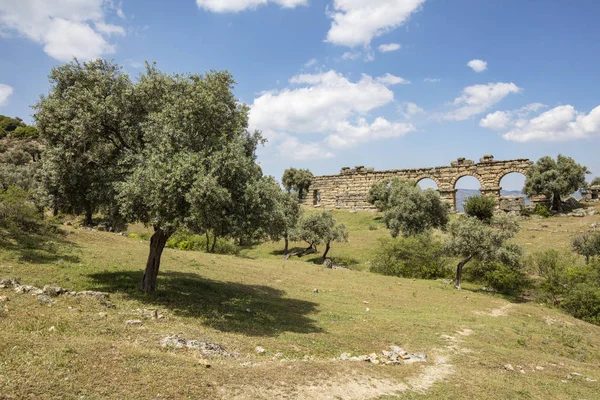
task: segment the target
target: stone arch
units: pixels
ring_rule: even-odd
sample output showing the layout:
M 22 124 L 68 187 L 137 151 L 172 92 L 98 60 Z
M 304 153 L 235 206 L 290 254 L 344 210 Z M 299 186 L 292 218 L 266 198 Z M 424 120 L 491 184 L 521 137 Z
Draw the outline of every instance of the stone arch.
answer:
M 477 173 L 473 171 L 468 171 L 470 172 L 466 172 L 459 174 L 458 174 L 452 178 L 450 187 L 455 190 L 458 180 L 459 180 L 464 177 L 469 176 L 473 177 L 477 179 L 479 183 L 481 188 L 485 187 L 483 177 Z
M 523 175 L 524 176 L 526 176 L 527 169 L 523 168 L 510 168 L 512 169 L 504 170 L 498 174 L 495 180 L 495 185 L 496 187 L 500 187 L 500 183 L 503 178 L 507 175 L 513 173 L 519 173 Z
M 437 178 L 433 176 L 423 175 L 424 176 L 420 176 L 415 179 L 414 180 L 417 185 L 423 180 L 428 179 L 432 180 L 436 185 L 438 189 L 439 189 L 441 185 L 438 179 Z

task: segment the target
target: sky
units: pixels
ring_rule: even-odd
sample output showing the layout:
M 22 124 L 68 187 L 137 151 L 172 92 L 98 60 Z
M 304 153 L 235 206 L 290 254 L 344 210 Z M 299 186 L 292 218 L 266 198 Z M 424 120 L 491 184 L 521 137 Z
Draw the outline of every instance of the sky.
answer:
M 308 168 L 316 175 L 338 173 L 341 167 L 362 165 L 380 170 L 448 165 L 461 156 L 476 161 L 485 154 L 493 154 L 497 160 L 568 155 L 591 170 L 588 180 L 600 174 L 600 26 L 600 2 L 592 0 L 527 0 L 477 1 L 467 0 L 221 0 L 0 0 L 0 114 L 20 117 L 31 123 L 31 107 L 49 89 L 48 74 L 51 68 L 76 58 L 83 61 L 99 57 L 115 60 L 134 78 L 143 70 L 145 61 L 156 62 L 159 68 L 167 72 L 192 73 L 227 69 L 236 79 L 235 95 L 250 108 L 250 129 L 259 129 L 269 142 L 257 152 L 264 173 L 280 178 L 285 167 Z M 504 189 L 521 189 L 523 176 L 507 176 L 501 183 Z M 474 177 L 459 187 L 478 188 Z

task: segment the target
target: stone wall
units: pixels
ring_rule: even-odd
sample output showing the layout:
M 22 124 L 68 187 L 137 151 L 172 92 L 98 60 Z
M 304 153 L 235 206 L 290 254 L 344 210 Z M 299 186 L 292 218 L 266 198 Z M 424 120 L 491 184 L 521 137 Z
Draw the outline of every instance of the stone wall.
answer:
M 473 176 L 478 179 L 481 185 L 480 191 L 484 195 L 491 195 L 499 199 L 500 195 L 500 180 L 508 173 L 516 172 L 524 174 L 533 163 L 527 159 L 519 159 L 503 161 L 494 160 L 493 155 L 486 155 L 480 159 L 478 163 L 462 158 L 452 162 L 450 166 L 379 171 L 361 166 L 353 168 L 343 167 L 338 175 L 314 176 L 305 204 L 317 207 L 364 210 L 374 210 L 373 206 L 367 202 L 367 196 L 370 189 L 376 182 L 384 178 L 397 177 L 417 181 L 428 178 L 433 180 L 437 185 L 441 197 L 451 205 L 453 211 L 456 211 L 456 190 L 455 185 L 460 178 L 466 176 Z

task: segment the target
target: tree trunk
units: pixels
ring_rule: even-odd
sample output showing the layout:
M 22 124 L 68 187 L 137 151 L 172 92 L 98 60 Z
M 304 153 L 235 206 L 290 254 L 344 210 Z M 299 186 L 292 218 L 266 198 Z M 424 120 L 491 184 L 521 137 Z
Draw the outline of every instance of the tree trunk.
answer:
M 92 217 L 93 213 L 93 211 L 90 207 L 86 207 L 85 218 L 85 220 L 84 225 L 89 226 L 91 226 L 93 223 Z
M 217 240 L 217 236 L 215 233 L 213 236 L 213 240 L 211 248 L 211 253 L 214 253 L 215 251 L 216 244 Z
M 168 238 L 171 236 L 172 232 L 165 231 L 155 226 L 155 231 L 150 240 L 150 250 L 145 270 L 142 281 L 141 289 L 145 292 L 152 292 L 155 290 L 157 277 L 159 271 L 161 256 Z
M 209 247 L 210 243 L 209 232 L 207 231 L 205 232 L 206 240 L 206 252 L 209 253 Z
M 323 256 L 322 255 L 323 261 L 323 262 L 325 261 L 327 254 L 330 249 L 330 242 L 329 240 L 326 244 L 325 250 Z
M 461 281 L 462 269 L 465 264 L 471 260 L 473 256 L 471 254 L 470 256 L 464 259 L 457 264 L 455 287 L 455 289 L 461 289 Z
M 287 253 L 288 253 L 288 249 L 289 243 L 288 235 L 287 233 L 283 235 L 285 245 L 284 248 L 284 254 Z
M 552 210 L 559 212 L 561 211 L 562 207 L 562 203 L 561 199 L 560 194 L 559 194 L 555 192 L 552 197 Z

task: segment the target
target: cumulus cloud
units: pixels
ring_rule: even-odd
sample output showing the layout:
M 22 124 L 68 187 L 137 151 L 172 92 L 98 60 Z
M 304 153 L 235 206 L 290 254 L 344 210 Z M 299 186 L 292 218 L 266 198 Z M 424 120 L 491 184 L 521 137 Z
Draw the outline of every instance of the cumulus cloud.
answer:
M 397 80 L 402 78 L 386 75 L 377 79 L 364 74 L 359 80 L 354 82 L 333 70 L 311 74 L 301 74 L 293 77 L 289 80 L 291 87 L 278 91 L 265 92 L 255 99 L 250 110 L 250 125 L 252 129 L 260 129 L 271 142 L 281 143 L 277 146 L 281 153 L 295 147 L 305 158 L 313 154 L 318 157 L 333 156 L 324 147 L 337 148 L 350 147 L 359 143 L 385 138 L 401 136 L 416 129 L 410 124 L 391 122 L 381 117 L 376 117 L 371 123 L 367 119 L 368 114 L 373 110 L 390 103 L 394 101 L 394 93 L 386 86 L 391 84 L 392 77 Z M 302 143 L 295 135 L 310 135 L 324 136 L 323 142 Z
M 27 1 L 6 1 L 0 2 L 0 30 L 7 32 L 13 32 L 43 45 L 44 51 L 51 57 L 61 61 L 69 61 L 73 56 L 85 60 L 115 53 L 115 45 L 108 42 L 108 37 L 116 35 L 125 35 L 125 28 L 105 22 L 109 13 L 124 17 L 122 10 L 111 2 L 100 0 L 29 0 Z
M 467 63 L 467 67 L 468 66 L 478 73 L 483 71 L 487 69 L 487 62 L 479 59 L 473 59 Z
M 284 135 L 283 138 L 277 146 L 279 153 L 287 158 L 295 160 L 325 159 L 335 157 L 334 153 L 326 149 L 322 143 L 314 142 L 303 143 L 296 137 L 288 135 Z
M 396 76 L 393 75 L 389 73 L 386 73 L 385 75 L 376 78 L 376 81 L 385 85 L 392 86 L 390 85 L 403 84 L 410 84 L 410 81 L 407 80 L 403 78 Z
M 11 86 L 4 84 L 0 84 L 0 106 L 5 105 L 7 102 L 9 97 L 11 96 L 13 92 L 13 88 Z
M 426 0 L 371 0 L 367 1 L 357 0 L 334 0 L 333 9 L 328 15 L 332 20 L 332 25 L 327 34 L 327 41 L 334 44 L 351 47 L 362 45 L 367 47 L 373 38 L 384 34 L 404 24 L 412 14 L 418 11 Z
M 239 12 L 248 9 L 255 9 L 268 3 L 273 3 L 278 5 L 283 8 L 294 8 L 298 6 L 307 5 L 309 0 L 196 0 L 197 7 L 216 13 L 224 13 Z
M 421 114 L 425 112 L 425 110 L 418 106 L 416 103 L 412 102 L 403 102 L 398 108 L 398 110 L 405 118 L 409 119 L 413 116 L 419 114 Z
M 359 52 L 344 52 L 342 56 L 342 59 L 347 60 L 354 60 L 358 59 L 361 55 L 361 53 Z
M 427 77 L 429 78 L 424 78 L 424 82 L 429 83 L 437 83 L 441 81 L 441 79 L 437 78 L 431 78 Z
M 556 107 L 544 112 L 533 118 L 525 118 L 517 113 L 507 113 L 512 117 L 503 127 L 506 132 L 502 136 L 504 139 L 517 142 L 540 141 L 563 141 L 590 138 L 591 137 L 600 136 L 600 105 L 593 109 L 587 114 L 582 112 L 578 112 L 572 105 L 565 105 Z M 535 106 L 529 109 L 530 112 L 536 112 L 540 108 Z
M 534 112 L 536 112 L 543 108 L 548 107 L 544 104 L 540 103 L 531 103 L 517 110 L 505 111 L 497 111 L 489 114 L 480 121 L 479 126 L 498 131 L 504 130 L 515 123 L 517 119 L 525 118 Z
M 499 83 L 492 83 L 475 85 L 464 88 L 461 96 L 456 98 L 451 105 L 458 107 L 453 110 L 443 115 L 442 119 L 461 121 L 484 112 L 499 102 L 511 93 L 517 93 L 522 89 L 513 83 L 497 82 Z
M 396 43 L 391 43 L 387 44 L 380 44 L 382 45 L 378 46 L 378 50 L 383 53 L 388 52 L 390 52 L 398 50 L 401 48 L 401 45 Z

